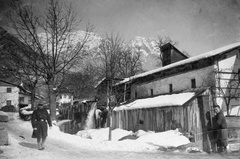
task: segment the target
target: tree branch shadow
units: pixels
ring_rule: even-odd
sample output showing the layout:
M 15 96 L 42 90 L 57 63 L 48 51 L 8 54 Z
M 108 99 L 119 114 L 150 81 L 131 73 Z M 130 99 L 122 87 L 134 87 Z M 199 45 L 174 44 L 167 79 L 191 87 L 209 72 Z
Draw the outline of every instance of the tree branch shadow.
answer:
M 37 149 L 37 145 L 32 143 L 22 142 L 20 142 L 19 145 L 30 148 Z

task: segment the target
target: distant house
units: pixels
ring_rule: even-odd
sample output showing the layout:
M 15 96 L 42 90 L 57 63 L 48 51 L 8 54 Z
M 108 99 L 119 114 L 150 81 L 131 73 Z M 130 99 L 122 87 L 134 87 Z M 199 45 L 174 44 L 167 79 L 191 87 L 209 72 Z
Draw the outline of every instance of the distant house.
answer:
M 69 89 L 65 88 L 60 88 L 58 94 L 57 93 L 57 98 L 56 100 L 59 105 L 68 104 L 66 103 L 70 104 L 73 104 L 73 94 Z
M 5 80 L 0 79 L 0 108 L 7 106 L 13 106 L 17 109 L 18 109 L 19 104 L 24 105 L 32 104 L 31 103 L 31 92 L 22 88 L 20 84 L 16 82 L 8 82 L 5 78 Z M 40 96 L 36 96 L 36 99 L 40 99 L 41 98 Z
M 188 58 L 181 55 L 170 43 L 163 47 L 163 67 L 136 75 L 125 79 L 119 82 L 114 86 L 116 90 L 120 90 L 121 94 L 117 94 L 122 104 L 115 108 L 113 115 L 113 128 L 121 128 L 136 131 L 140 129 L 156 131 L 158 132 L 176 128 L 180 128 L 185 133 L 190 134 L 194 139 L 194 141 L 202 141 L 203 148 L 208 149 L 204 146 L 207 142 L 206 137 L 209 122 L 211 122 L 206 114 L 210 114 L 213 118 L 213 105 L 217 104 L 221 106 L 224 111 L 232 112 L 230 110 L 235 107 L 240 105 L 240 87 L 239 83 L 240 77 L 240 43 L 235 43 L 197 56 Z M 178 60 L 174 59 L 179 56 Z

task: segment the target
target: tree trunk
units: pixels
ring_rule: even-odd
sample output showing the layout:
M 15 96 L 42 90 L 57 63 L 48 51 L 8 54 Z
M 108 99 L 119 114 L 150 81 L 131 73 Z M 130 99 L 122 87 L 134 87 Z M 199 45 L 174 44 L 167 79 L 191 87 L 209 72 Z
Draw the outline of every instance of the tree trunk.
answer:
M 34 110 L 35 106 L 35 90 L 34 88 L 31 92 L 31 110 Z
M 54 90 L 54 86 L 55 85 L 51 84 L 49 86 L 49 106 L 50 112 L 51 120 L 56 120 L 56 92 Z
M 112 110 L 109 110 L 108 123 L 109 121 L 109 135 L 108 138 L 110 142 L 112 138 Z

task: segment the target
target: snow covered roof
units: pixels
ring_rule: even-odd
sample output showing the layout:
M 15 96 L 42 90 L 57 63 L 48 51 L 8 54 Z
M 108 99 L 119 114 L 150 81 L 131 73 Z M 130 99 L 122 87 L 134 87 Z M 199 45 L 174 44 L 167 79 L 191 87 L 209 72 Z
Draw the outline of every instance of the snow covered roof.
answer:
M 193 92 L 186 92 L 188 93 L 183 93 L 167 95 L 162 95 L 151 98 L 141 99 L 135 100 L 135 101 L 128 104 L 127 104 L 117 107 L 114 108 L 114 111 L 124 110 L 128 109 L 132 109 L 149 108 L 158 107 L 175 106 L 181 106 L 191 99 L 191 98 L 195 96 L 195 93 Z
M 240 42 L 236 43 L 234 43 L 211 51 L 201 54 L 197 56 L 191 57 L 187 59 L 176 62 L 163 67 L 162 67 L 149 71 L 133 76 L 132 76 L 121 81 L 116 84 L 117 85 L 128 82 L 134 79 L 135 79 L 149 75 L 165 70 L 182 65 L 197 61 L 214 56 L 218 54 L 220 54 L 235 48 L 240 47 Z
M 95 88 L 96 88 L 107 78 L 105 77 L 103 78 L 99 81 L 98 82 L 94 87 Z

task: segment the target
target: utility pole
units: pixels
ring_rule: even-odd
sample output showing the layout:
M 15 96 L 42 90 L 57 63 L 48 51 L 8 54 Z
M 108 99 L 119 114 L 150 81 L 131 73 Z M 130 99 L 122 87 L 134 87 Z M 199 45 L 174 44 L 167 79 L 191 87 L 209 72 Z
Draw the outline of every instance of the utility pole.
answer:
M 110 84 L 111 85 L 111 78 L 109 79 L 108 77 L 107 79 L 107 106 L 109 110 L 108 120 L 109 124 L 109 133 L 108 140 L 111 141 L 112 135 L 112 130 L 111 132 L 112 126 L 112 120 L 111 119 L 112 115 L 112 111 L 111 108 L 112 110 L 111 106 L 110 97 L 111 92 L 110 94 L 111 91 L 110 86 L 111 88 Z

